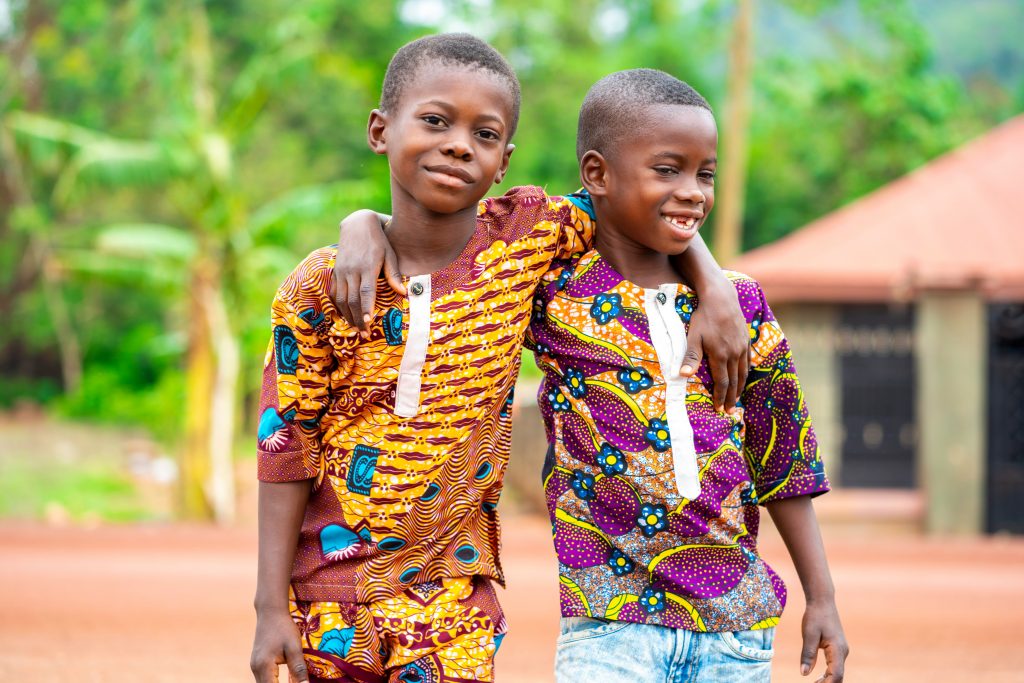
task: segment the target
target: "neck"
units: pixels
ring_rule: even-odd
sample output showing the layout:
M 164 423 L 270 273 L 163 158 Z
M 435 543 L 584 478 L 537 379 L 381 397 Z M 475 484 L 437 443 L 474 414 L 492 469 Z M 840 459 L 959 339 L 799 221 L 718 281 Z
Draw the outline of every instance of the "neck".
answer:
M 476 230 L 477 203 L 455 213 L 437 213 L 427 209 L 397 188 L 393 187 L 392 200 L 392 218 L 386 230 L 388 239 L 398 258 L 400 272 L 407 276 L 432 273 L 442 269 L 454 261 L 462 251 Z
M 655 288 L 666 283 L 681 283 L 685 282 L 672 266 L 672 256 L 655 251 L 624 236 L 613 228 L 606 225 L 598 218 L 598 228 L 595 234 L 595 247 L 602 257 L 621 275 L 627 280 L 645 288 Z

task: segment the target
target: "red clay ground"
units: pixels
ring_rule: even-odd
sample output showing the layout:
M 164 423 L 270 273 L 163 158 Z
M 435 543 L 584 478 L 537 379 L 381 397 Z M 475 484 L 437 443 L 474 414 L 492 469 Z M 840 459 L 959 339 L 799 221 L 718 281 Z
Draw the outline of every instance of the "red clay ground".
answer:
M 222 529 L 179 526 L 111 527 L 89 530 L 6 523 L 0 526 L 0 681 L 132 683 L 243 683 L 251 680 L 247 666 L 253 619 L 250 605 L 254 582 L 255 534 L 250 528 Z M 849 681 L 1024 681 L 1024 649 L 1020 644 L 1021 609 L 1024 605 L 1024 539 L 942 541 L 896 535 L 879 538 L 827 531 L 829 553 L 839 593 L 839 603 L 853 652 L 847 666 Z M 516 683 L 551 681 L 557 602 L 548 524 L 536 517 L 516 516 L 505 518 L 505 561 L 510 586 L 503 598 L 511 630 L 499 656 L 499 682 Z M 791 586 L 791 603 L 778 632 L 775 681 L 805 681 L 797 673 L 801 592 L 778 538 L 765 536 L 762 550 Z

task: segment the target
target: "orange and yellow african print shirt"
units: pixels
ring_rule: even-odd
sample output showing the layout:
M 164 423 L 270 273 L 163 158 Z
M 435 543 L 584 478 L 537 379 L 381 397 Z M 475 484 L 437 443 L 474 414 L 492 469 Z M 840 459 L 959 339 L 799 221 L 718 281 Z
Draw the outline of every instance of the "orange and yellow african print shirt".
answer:
M 521 187 L 480 203 L 477 229 L 458 258 L 443 270 L 408 280 L 409 297 L 395 295 L 383 280 L 379 281 L 370 339 L 364 340 L 338 315 L 328 292 L 337 248 L 322 248 L 305 259 L 280 287 L 272 306 L 273 337 L 265 364 L 258 439 L 258 476 L 268 482 L 317 479 L 304 518 L 292 579 L 298 599 L 364 603 L 398 594 L 411 584 L 479 574 L 502 581 L 496 507 L 509 454 L 512 394 L 535 288 L 553 260 L 578 256 L 589 248 L 594 227 L 588 216 L 565 198 L 548 197 L 539 187 Z

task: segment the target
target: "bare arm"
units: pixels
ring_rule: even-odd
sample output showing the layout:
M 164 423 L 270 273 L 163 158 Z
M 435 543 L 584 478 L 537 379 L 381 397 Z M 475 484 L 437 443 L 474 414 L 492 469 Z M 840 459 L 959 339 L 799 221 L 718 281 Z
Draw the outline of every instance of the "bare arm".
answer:
M 816 517 L 809 495 L 768 502 L 766 506 L 787 547 L 800 579 L 806 600 L 806 610 L 802 622 L 803 645 L 801 653 L 801 674 L 807 676 L 815 665 L 819 648 L 825 651 L 826 672 L 817 681 L 825 683 L 841 683 L 844 677 L 845 663 L 849 650 L 834 600 L 834 590 Z
M 685 253 L 674 258 L 674 267 L 696 290 L 701 303 L 691 319 L 687 341 L 687 352 L 680 373 L 685 376 L 692 376 L 697 370 L 702 358 L 706 353 L 714 384 L 714 403 L 717 410 L 733 410 L 745 385 L 749 364 L 749 330 L 737 298 L 735 288 L 724 274 L 698 233 Z
M 359 210 L 346 217 L 339 226 L 339 247 L 334 270 L 334 300 L 337 310 L 350 325 L 359 329 L 364 338 L 369 336 L 368 323 L 373 310 L 376 291 L 376 280 L 382 269 L 389 284 L 398 294 L 406 294 L 395 254 L 383 233 L 383 227 L 391 217 L 368 210 Z
M 254 603 L 257 616 L 257 624 L 250 666 L 256 681 L 262 683 L 277 681 L 278 665 L 286 663 L 293 679 L 300 682 L 308 681 L 299 634 L 289 614 L 289 583 L 301 527 L 312 484 L 312 479 L 278 483 L 260 482 L 258 510 L 259 534 L 257 588 Z

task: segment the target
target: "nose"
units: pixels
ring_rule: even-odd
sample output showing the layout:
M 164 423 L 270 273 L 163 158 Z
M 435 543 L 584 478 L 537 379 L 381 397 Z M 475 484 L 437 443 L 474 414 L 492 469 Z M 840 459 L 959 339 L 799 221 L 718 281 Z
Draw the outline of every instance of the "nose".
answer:
M 706 196 L 696 182 L 686 182 L 680 184 L 675 190 L 673 195 L 676 200 L 682 202 L 688 202 L 696 204 L 703 204 L 706 200 Z
M 473 154 L 472 147 L 465 140 L 463 135 L 456 131 L 452 131 L 452 134 L 448 136 L 442 145 L 441 150 L 443 154 L 465 161 L 471 161 Z

